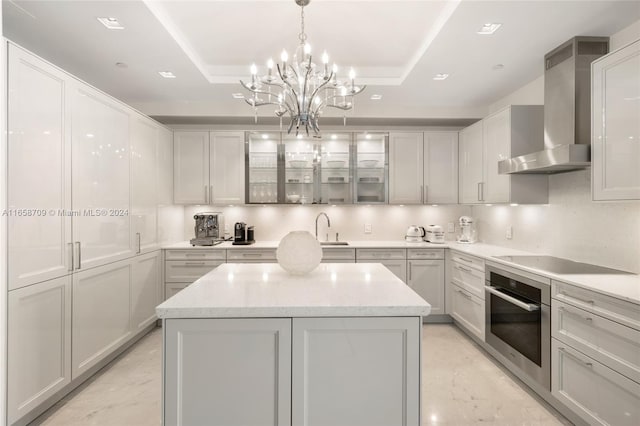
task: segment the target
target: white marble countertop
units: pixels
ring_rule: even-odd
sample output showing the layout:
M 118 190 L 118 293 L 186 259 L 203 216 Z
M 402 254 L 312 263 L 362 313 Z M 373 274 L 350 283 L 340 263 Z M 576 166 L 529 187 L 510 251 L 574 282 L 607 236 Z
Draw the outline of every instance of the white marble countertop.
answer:
M 210 272 L 157 307 L 156 311 L 158 318 L 217 318 L 240 317 L 316 317 L 339 316 L 427 316 L 430 312 L 430 305 L 381 264 L 321 264 L 311 273 L 301 276 L 290 275 L 277 264 L 224 264 Z
M 446 248 L 485 259 L 494 263 L 502 264 L 515 268 L 594 291 L 634 303 L 640 304 L 640 275 L 636 274 L 556 274 L 538 269 L 520 265 L 497 258 L 494 256 L 522 255 L 540 255 L 544 253 L 535 253 L 481 243 L 469 244 L 462 244 L 452 241 L 448 241 L 443 244 L 423 243 L 409 243 L 402 240 L 390 241 L 350 241 L 348 246 L 323 246 L 324 249 L 347 248 Z M 213 247 L 192 247 L 187 240 L 180 243 L 164 246 L 165 249 L 235 249 L 258 248 L 277 248 L 279 241 L 259 241 L 249 246 L 233 246 L 229 241 Z

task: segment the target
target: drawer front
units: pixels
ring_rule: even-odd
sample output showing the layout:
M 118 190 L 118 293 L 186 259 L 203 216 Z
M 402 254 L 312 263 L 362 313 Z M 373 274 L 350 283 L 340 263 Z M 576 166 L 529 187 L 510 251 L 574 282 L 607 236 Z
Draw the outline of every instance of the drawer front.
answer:
M 418 260 L 420 259 L 431 260 L 439 260 L 444 259 L 444 249 L 407 249 L 407 259 L 414 259 Z
M 187 283 L 166 283 L 165 286 L 165 295 L 164 300 L 166 300 L 173 296 L 185 288 L 189 285 L 191 284 Z
M 632 379 L 640 383 L 640 331 L 633 329 L 571 305 L 553 300 L 552 305 L 552 336 Z
M 265 262 L 269 263 L 275 261 L 276 261 L 276 249 L 237 249 L 233 250 L 227 250 L 227 260 L 229 263 L 258 262 Z
M 407 264 L 406 260 L 358 260 L 357 263 L 380 263 L 388 269 L 405 283 L 407 283 Z
M 553 280 L 552 283 L 552 297 L 557 300 L 568 303 L 633 328 L 640 331 L 640 305 L 618 299 L 568 284 Z
M 351 248 L 323 248 L 323 254 L 322 261 L 329 263 L 328 261 L 333 260 L 344 260 L 348 261 L 355 262 L 355 249 Z
M 452 286 L 451 291 L 451 316 L 469 331 L 474 334 L 483 341 L 485 340 L 485 307 L 484 300 L 474 296 L 470 293 L 456 286 Z
M 222 261 L 226 260 L 226 254 L 224 249 L 213 249 L 209 250 L 203 249 L 184 249 L 180 250 L 174 249 L 165 250 L 165 260 L 220 260 Z
M 483 273 L 465 264 L 461 264 L 457 262 L 451 262 L 451 282 L 457 286 L 462 288 L 476 297 L 484 300 L 485 296 L 484 286 L 485 284 L 485 278 Z
M 402 260 L 406 259 L 406 249 L 356 249 L 356 258 L 359 260 L 372 260 L 389 259 Z
M 554 338 L 552 342 L 552 395 L 590 424 L 597 425 L 636 426 L 640 416 L 640 385 Z
M 225 262 L 213 261 L 165 261 L 165 282 L 191 283 L 195 281 L 212 270 L 224 263 Z
M 451 260 L 462 265 L 466 265 L 468 267 L 476 269 L 484 273 L 484 268 L 485 264 L 484 260 L 476 257 L 471 256 L 458 252 L 451 250 Z

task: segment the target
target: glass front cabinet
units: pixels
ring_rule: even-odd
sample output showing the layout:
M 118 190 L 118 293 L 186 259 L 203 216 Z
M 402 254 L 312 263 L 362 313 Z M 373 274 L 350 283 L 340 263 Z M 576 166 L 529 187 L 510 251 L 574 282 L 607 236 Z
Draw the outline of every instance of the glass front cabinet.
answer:
M 250 204 L 361 204 L 386 203 L 388 196 L 388 135 L 384 133 L 328 133 L 321 136 L 291 135 L 275 132 L 247 132 L 245 143 L 246 200 Z

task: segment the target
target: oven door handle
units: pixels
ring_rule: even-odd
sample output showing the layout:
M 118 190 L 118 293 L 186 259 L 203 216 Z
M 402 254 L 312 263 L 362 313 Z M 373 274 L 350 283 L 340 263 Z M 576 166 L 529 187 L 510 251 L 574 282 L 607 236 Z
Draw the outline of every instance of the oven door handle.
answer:
M 485 290 L 490 293 L 511 303 L 527 311 L 531 312 L 540 310 L 540 306 L 536 304 L 532 304 L 526 303 L 518 299 L 508 295 L 502 292 L 495 287 L 491 286 L 485 286 Z

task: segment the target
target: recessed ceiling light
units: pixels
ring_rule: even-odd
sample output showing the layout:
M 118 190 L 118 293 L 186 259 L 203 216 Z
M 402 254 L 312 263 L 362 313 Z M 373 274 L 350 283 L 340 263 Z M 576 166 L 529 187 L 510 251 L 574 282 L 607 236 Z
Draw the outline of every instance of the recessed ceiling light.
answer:
M 382 95 L 377 94 L 373 94 L 370 99 L 373 100 L 380 100 L 382 99 Z
M 336 134 L 332 134 L 331 137 L 332 140 L 336 140 L 337 139 L 337 135 Z
M 503 24 L 499 23 L 487 23 L 483 25 L 479 31 L 477 31 L 477 34 L 484 35 L 491 35 L 495 33 L 501 26 Z
M 262 134 L 262 139 L 268 139 L 268 134 Z
M 117 67 L 122 68 L 126 68 L 129 66 L 125 63 L 121 62 L 116 62 L 115 65 Z
M 96 19 L 101 23 L 107 28 L 111 30 L 120 30 L 124 29 L 124 27 L 116 18 L 110 17 L 101 17 Z
M 436 74 L 433 78 L 433 80 L 444 80 L 448 78 L 449 76 L 449 74 L 443 73 L 438 73 L 440 74 Z
M 371 139 L 372 135 L 371 137 L 371 134 L 366 134 L 365 137 L 367 139 Z
M 233 98 L 238 99 L 244 99 L 244 94 L 242 93 L 234 93 L 232 94 Z
M 492 67 L 493 70 L 501 70 L 505 68 L 504 64 L 497 64 Z
M 176 78 L 176 77 L 172 72 L 168 71 L 162 71 L 158 72 L 162 77 L 167 78 Z

